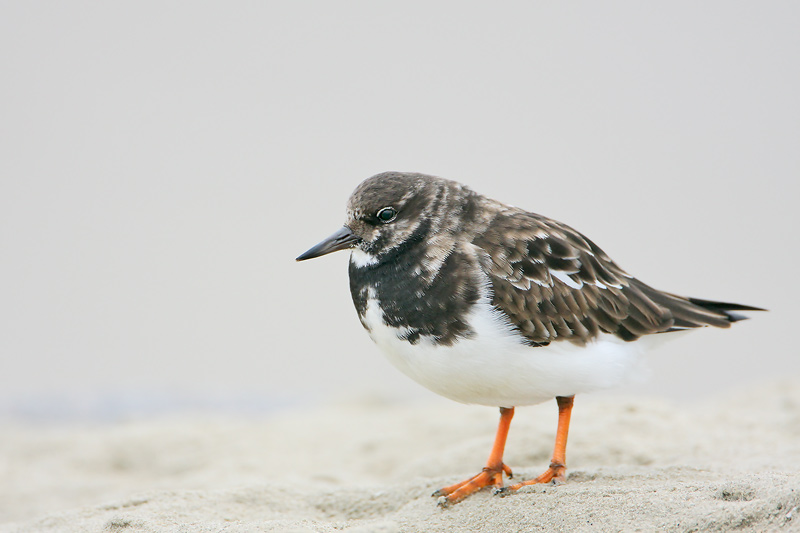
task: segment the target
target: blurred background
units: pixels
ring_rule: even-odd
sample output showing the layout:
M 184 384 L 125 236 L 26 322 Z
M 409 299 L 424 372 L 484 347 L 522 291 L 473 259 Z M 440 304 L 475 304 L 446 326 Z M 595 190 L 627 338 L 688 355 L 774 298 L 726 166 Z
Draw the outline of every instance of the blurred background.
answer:
M 771 310 L 729 330 L 703 330 L 667 345 L 651 355 L 652 379 L 624 390 L 684 402 L 800 373 L 799 349 L 791 336 L 798 320 L 798 177 L 800 173 L 800 6 L 795 2 L 408 2 L 5 2 L 0 5 L 0 410 L 0 416 L 36 420 L 107 420 L 188 410 L 258 413 L 345 397 L 444 402 L 390 367 L 363 332 L 350 301 L 344 252 L 297 265 L 293 258 L 341 226 L 348 195 L 362 179 L 385 170 L 420 171 L 462 181 L 483 194 L 562 220 L 588 235 L 631 273 L 657 288 L 692 296 L 762 306 Z

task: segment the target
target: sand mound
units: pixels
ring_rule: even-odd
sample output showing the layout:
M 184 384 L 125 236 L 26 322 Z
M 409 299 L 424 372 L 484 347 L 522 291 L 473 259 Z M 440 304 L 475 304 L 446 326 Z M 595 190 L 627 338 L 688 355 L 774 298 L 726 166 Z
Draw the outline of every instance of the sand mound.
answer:
M 531 487 L 503 499 L 485 491 L 450 509 L 438 509 L 430 495 L 437 488 L 478 472 L 492 443 L 497 416 L 494 410 L 433 401 L 427 406 L 402 407 L 369 400 L 261 420 L 201 417 L 146 420 L 93 428 L 38 428 L 6 423 L 1 432 L 0 531 L 179 531 L 184 532 L 305 531 L 466 531 L 731 530 L 800 529 L 800 391 L 796 379 L 697 405 L 680 407 L 648 398 L 577 397 L 568 451 L 569 475 L 567 484 Z M 554 438 L 556 403 L 517 410 L 505 457 L 519 479 L 533 477 L 546 467 Z

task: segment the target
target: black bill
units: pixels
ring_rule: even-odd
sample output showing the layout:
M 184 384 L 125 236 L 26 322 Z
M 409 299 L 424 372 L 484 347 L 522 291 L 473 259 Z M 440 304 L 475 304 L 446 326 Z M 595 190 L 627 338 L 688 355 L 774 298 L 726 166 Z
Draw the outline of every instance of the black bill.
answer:
M 302 254 L 296 258 L 296 261 L 301 261 L 318 257 L 337 251 L 350 248 L 354 246 L 359 241 L 359 237 L 353 234 L 351 230 L 345 226 L 324 240 Z

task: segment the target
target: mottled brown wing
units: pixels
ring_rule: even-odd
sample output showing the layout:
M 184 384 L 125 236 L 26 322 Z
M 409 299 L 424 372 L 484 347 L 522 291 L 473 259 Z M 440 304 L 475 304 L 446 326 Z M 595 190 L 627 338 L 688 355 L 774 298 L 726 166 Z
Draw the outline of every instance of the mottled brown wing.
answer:
M 613 334 L 625 340 L 634 340 L 644 335 L 705 325 L 727 327 L 730 321 L 722 312 L 699 307 L 686 298 L 660 292 L 629 276 L 590 240 L 568 226 L 542 216 L 518 210 L 509 210 L 498 214 L 489 224 L 487 229 L 472 242 L 485 251 L 483 266 L 493 286 L 493 304 L 508 315 L 512 323 L 532 345 L 543 345 L 556 340 L 567 340 L 581 345 L 602 332 Z

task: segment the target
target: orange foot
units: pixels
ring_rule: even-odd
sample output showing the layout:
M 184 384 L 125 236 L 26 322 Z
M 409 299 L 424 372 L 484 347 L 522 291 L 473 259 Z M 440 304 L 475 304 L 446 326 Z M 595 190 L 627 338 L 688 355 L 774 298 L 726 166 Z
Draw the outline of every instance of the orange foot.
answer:
M 523 481 L 507 487 L 500 487 L 494 492 L 502 497 L 514 492 L 525 486 L 539 484 L 551 483 L 556 484 L 563 482 L 565 479 L 566 466 L 562 464 L 552 463 L 551 464 L 548 469 L 538 477 L 530 480 Z
M 559 410 L 559 415 L 555 446 L 550 466 L 543 474 L 536 478 L 503 488 L 503 472 L 511 479 L 512 475 L 511 469 L 503 463 L 503 453 L 508 432 L 515 408 L 500 408 L 500 418 L 494 444 L 485 468 L 482 472 L 465 481 L 440 489 L 432 495 L 440 498 L 438 504 L 443 507 L 459 502 L 468 496 L 486 487 L 495 487 L 495 494 L 506 495 L 514 492 L 525 485 L 563 481 L 565 477 L 565 452 L 571 411 L 573 403 L 573 397 L 556 397 Z
M 484 488 L 492 486 L 497 490 L 501 490 L 503 483 L 502 476 L 504 472 L 510 480 L 512 477 L 512 470 L 502 462 L 499 466 L 489 467 L 484 467 L 480 473 L 468 479 L 450 486 L 440 489 L 433 493 L 432 497 L 441 497 L 438 502 L 439 507 L 446 507 L 451 504 L 455 504 L 474 493 Z

